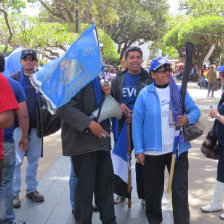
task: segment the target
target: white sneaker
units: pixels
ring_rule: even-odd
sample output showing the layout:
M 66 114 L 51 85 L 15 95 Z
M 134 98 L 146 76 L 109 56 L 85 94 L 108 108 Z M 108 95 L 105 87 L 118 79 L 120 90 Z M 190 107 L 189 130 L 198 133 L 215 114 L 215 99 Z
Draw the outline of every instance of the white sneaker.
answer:
M 220 213 L 220 217 L 219 215 L 220 219 L 224 220 L 224 213 L 222 213 L 221 215 Z
M 118 195 L 114 193 L 114 204 L 117 204 L 121 202 L 121 196 Z

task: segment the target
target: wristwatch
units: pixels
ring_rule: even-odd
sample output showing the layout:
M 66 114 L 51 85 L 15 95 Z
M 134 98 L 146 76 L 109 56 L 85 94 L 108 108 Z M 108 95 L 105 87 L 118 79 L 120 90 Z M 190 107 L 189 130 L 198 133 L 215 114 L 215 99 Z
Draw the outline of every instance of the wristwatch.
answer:
M 218 113 L 215 118 L 216 120 L 220 120 L 219 119 L 221 115 Z

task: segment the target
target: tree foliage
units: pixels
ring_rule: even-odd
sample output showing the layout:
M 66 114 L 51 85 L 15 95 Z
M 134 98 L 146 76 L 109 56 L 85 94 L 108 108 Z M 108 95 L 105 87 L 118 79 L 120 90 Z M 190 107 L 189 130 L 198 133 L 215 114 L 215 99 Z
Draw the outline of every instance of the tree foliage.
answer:
M 157 2 L 153 2 L 150 0 L 141 1 L 139 0 L 116 0 L 113 6 L 116 11 L 117 15 L 119 15 L 119 20 L 115 23 L 110 26 L 105 26 L 104 28 L 118 45 L 118 50 L 121 56 L 122 57 L 125 50 L 133 44 L 134 42 L 142 40 L 145 41 L 154 41 L 162 38 L 166 29 L 166 23 L 168 8 L 168 3 L 164 0 L 158 0 Z
M 120 56 L 122 58 L 124 51 L 130 46 L 137 41 L 155 41 L 162 40 L 164 33 L 167 29 L 166 23 L 167 19 L 168 7 L 167 0 L 160 0 L 156 1 L 146 0 L 79 0 L 77 5 L 75 0 L 29 0 L 25 1 L 17 0 L 0 0 L 0 3 L 4 1 L 4 3 L 15 3 L 14 5 L 18 10 L 25 7 L 25 2 L 39 2 L 42 7 L 40 15 L 39 14 L 40 20 L 38 23 L 46 24 L 46 29 L 40 25 L 44 31 L 51 32 L 51 28 L 56 24 L 61 24 L 61 26 L 58 25 L 58 29 L 67 26 L 67 30 L 74 31 L 75 17 L 75 11 L 78 10 L 79 16 L 80 33 L 82 32 L 81 27 L 81 23 L 92 24 L 95 20 L 95 24 L 109 34 L 109 35 L 117 45 Z M 9 36 L 7 40 L 8 46 L 13 44 L 15 42 L 13 36 L 14 31 L 10 32 L 11 28 L 8 27 L 8 32 Z M 117 54 L 113 49 L 114 55 L 114 59 L 112 54 L 106 53 L 106 44 L 103 48 L 105 59 L 109 54 L 112 60 L 117 60 Z M 21 37 L 25 38 L 25 34 L 24 30 L 27 29 L 27 25 L 23 27 L 24 23 L 21 23 L 21 25 L 24 33 L 21 33 Z M 35 29 L 28 34 L 32 36 L 38 32 Z M 45 43 L 48 38 L 38 34 L 37 36 L 42 37 Z M 52 23 L 52 27 L 50 28 L 48 23 Z M 32 40 L 23 42 L 26 42 L 30 44 Z M 37 42 L 42 43 L 39 39 Z M 15 29 L 19 29 L 17 25 Z M 113 44 L 110 45 L 114 48 Z M 4 37 L 8 37 L 5 34 Z
M 63 54 L 79 35 L 69 32 L 69 24 L 42 22 L 39 18 L 26 16 L 26 15 L 15 14 L 11 15 L 10 13 L 9 22 L 10 26 L 12 27 L 11 31 L 13 35 L 9 43 L 10 48 L 15 48 L 19 44 L 25 48 L 31 48 L 36 50 L 37 52 L 50 59 L 57 57 Z M 104 45 L 102 55 L 105 60 L 117 60 L 119 56 L 116 50 L 116 45 L 112 40 L 106 33 L 99 29 L 98 33 L 99 35 L 99 40 Z M 8 38 L 8 30 L 3 18 L 0 18 L 0 28 L 3 34 L 0 37 L 0 44 L 4 44 L 4 40 Z M 89 25 L 83 23 L 80 27 L 82 33 Z
M 214 51 L 210 58 L 211 63 L 212 62 L 218 59 L 222 50 L 224 46 L 224 18 L 219 16 L 201 16 L 203 17 L 193 18 L 188 22 L 179 24 L 171 29 L 168 33 L 165 38 L 165 44 L 168 46 L 174 46 L 179 52 L 181 56 L 184 50 L 185 43 L 189 41 L 194 43 L 195 47 L 194 58 L 194 62 L 201 67 L 205 57 L 213 43 L 216 46 Z
M 41 18 L 46 21 L 54 22 L 67 23 L 75 23 L 75 11 L 78 10 L 79 18 L 79 22 L 91 24 L 95 21 L 95 25 L 102 26 L 105 24 L 111 24 L 117 20 L 117 15 L 111 7 L 113 0 L 79 0 L 77 5 L 75 0 L 54 0 L 50 1 L 46 0 L 39 0 L 44 10 L 40 14 Z
M 180 4 L 182 9 L 186 9 L 186 13 L 189 14 L 193 15 L 194 17 L 198 17 L 208 15 L 213 16 L 211 15 L 218 16 L 223 16 L 224 10 L 224 1 L 222 0 L 180 0 Z
M 79 1 L 78 5 L 76 5 L 74 0 L 63 0 L 59 1 L 53 0 L 50 2 L 46 0 L 39 0 L 45 10 L 40 15 L 43 20 L 47 21 L 65 23 L 70 23 L 74 24 L 75 20 L 75 10 L 78 9 L 79 15 L 79 21 L 90 24 L 95 21 L 96 25 L 100 27 L 109 34 L 118 46 L 118 50 L 122 58 L 122 56 L 125 50 L 135 42 L 141 40 L 157 40 L 162 37 L 166 28 L 165 24 L 168 10 L 168 5 L 166 0 L 158 0 L 157 2 L 153 2 L 150 0 L 85 0 Z
M 7 40 L 6 38 L 4 44 L 5 45 L 4 52 L 3 50 L 4 54 L 7 50 L 9 46 L 9 44 L 12 38 L 12 29 L 9 23 L 8 18 L 8 11 L 10 10 L 12 12 L 20 12 L 22 8 L 25 8 L 27 2 L 33 2 L 36 0 L 29 0 L 25 1 L 19 0 L 0 0 L 0 16 L 2 15 L 3 17 L 9 33 Z

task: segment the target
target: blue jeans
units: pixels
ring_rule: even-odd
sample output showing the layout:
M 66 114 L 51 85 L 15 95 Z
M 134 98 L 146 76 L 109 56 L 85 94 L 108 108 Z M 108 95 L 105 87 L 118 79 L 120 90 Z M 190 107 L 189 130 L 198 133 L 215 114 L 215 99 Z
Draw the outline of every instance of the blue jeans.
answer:
M 37 132 L 35 128 L 32 128 L 29 137 L 29 144 L 28 148 L 26 152 L 27 158 L 27 162 L 25 178 L 26 186 L 26 190 L 27 194 L 34 192 L 37 188 L 38 183 L 36 179 L 37 170 L 38 166 L 38 162 L 40 158 L 42 150 L 42 139 L 37 136 Z M 25 154 L 25 152 L 21 152 L 19 148 L 18 147 L 18 142 L 21 135 L 21 131 L 19 127 L 14 130 L 14 138 L 16 151 L 22 161 L 20 163 L 16 164 L 15 169 L 13 181 L 13 186 L 14 196 L 18 196 L 20 191 L 21 185 L 21 167 Z
M 11 224 L 15 218 L 15 215 L 13 209 L 13 187 L 12 185 L 13 181 L 13 177 L 15 166 L 15 144 L 13 143 L 6 143 L 5 141 L 4 146 L 4 165 L 2 175 L 2 184 L 0 188 L 0 223 L 3 224 Z
M 71 165 L 71 169 L 69 181 L 70 197 L 70 199 L 72 210 L 75 210 L 75 193 L 77 181 L 77 178 L 75 174 L 72 161 L 72 157 L 70 157 Z
M 200 82 L 200 88 L 204 87 L 203 86 L 204 80 L 205 82 L 204 77 L 201 77 Z

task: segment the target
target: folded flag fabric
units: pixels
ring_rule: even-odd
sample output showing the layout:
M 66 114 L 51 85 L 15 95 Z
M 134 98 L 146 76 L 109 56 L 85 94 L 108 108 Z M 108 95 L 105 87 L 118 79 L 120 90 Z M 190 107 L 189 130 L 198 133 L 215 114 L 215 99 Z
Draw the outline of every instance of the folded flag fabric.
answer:
M 128 161 L 127 150 L 127 126 L 125 122 L 112 151 L 111 155 L 113 164 L 114 172 L 114 180 L 115 178 L 114 187 L 114 193 L 115 193 L 121 196 L 129 198 L 131 197 L 131 195 L 128 191 L 128 170 L 131 169 L 131 168 Z
M 4 76 L 8 77 L 12 74 L 20 70 L 22 65 L 21 64 L 20 60 L 21 56 L 22 48 L 19 46 L 17 46 L 13 51 L 8 53 L 4 55 L 5 57 L 5 71 L 3 73 Z
M 85 86 L 101 73 L 103 69 L 99 46 L 97 37 L 96 28 L 93 24 L 91 27 L 84 31 L 65 53 L 62 57 L 58 58 L 43 66 L 41 70 L 34 74 L 31 78 L 32 84 L 41 92 L 43 96 L 48 102 L 48 110 L 53 114 L 55 113 L 56 109 L 62 106 L 68 102 L 73 97 Z

